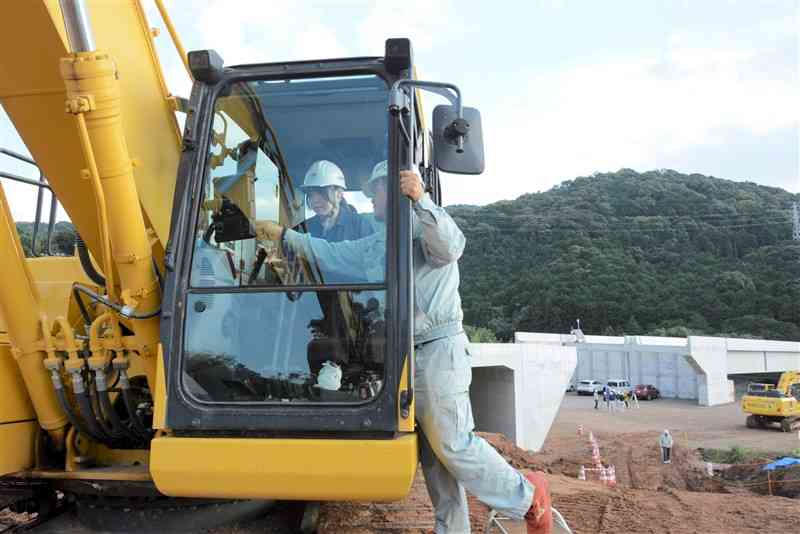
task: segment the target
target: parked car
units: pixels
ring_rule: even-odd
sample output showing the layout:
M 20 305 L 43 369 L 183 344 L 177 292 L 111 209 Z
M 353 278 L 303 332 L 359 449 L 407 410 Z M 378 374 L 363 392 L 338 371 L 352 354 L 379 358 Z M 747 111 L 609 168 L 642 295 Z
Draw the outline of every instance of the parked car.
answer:
M 618 379 L 606 381 L 608 388 L 618 394 L 622 394 L 627 393 L 631 391 L 631 386 L 628 380 Z
M 603 389 L 603 385 L 600 381 L 594 380 L 582 380 L 578 382 L 577 391 L 577 395 L 592 395 L 596 391 L 600 391 Z
M 660 392 L 654 385 L 650 384 L 640 384 L 635 386 L 634 390 L 635 394 L 638 399 L 647 400 L 651 400 L 656 399 L 661 397 Z

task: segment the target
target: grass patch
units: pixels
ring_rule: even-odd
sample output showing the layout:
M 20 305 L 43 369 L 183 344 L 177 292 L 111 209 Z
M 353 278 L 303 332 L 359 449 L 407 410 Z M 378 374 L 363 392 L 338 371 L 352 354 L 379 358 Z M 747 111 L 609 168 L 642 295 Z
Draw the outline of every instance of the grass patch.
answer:
M 700 449 L 701 455 L 704 461 L 723 464 L 735 464 L 758 463 L 771 461 L 774 458 L 794 454 L 792 453 L 772 453 L 759 450 L 735 446 L 727 449 Z

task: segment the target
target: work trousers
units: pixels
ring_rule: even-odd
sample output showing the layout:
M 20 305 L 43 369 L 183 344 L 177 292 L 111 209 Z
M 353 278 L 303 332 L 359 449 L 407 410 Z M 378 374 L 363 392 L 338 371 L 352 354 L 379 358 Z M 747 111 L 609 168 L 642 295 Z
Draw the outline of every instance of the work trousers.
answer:
M 662 462 L 665 463 L 671 461 L 671 447 L 666 447 L 662 446 Z
M 417 423 L 420 429 L 420 457 L 427 488 L 435 510 L 435 534 L 466 534 L 470 532 L 469 515 L 465 489 L 488 506 L 520 521 L 529 509 L 532 501 L 534 488 L 521 473 L 509 465 L 491 445 L 473 432 L 474 424 L 469 396 L 469 388 L 471 381 L 471 363 L 467 348 L 467 338 L 463 333 L 427 343 L 416 349 L 415 390 L 415 406 Z

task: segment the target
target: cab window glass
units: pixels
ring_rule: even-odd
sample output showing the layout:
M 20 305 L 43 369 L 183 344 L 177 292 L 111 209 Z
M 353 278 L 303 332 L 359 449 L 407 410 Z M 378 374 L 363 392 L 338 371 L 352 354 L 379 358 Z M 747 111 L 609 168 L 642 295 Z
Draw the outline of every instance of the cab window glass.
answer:
M 346 261 L 335 264 L 313 253 L 301 258 L 273 242 L 256 240 L 255 222 L 268 220 L 325 242 L 356 241 L 383 231 L 383 213 L 376 213 L 374 202 L 362 190 L 376 165 L 386 160 L 387 146 L 386 84 L 377 75 L 337 78 L 243 82 L 233 84 L 216 102 L 203 194 L 197 225 L 191 277 L 191 286 L 279 286 L 383 283 L 385 267 L 385 237 L 377 236 L 371 246 L 353 247 L 341 253 Z
M 387 87 L 377 75 L 339 78 L 243 82 L 233 84 L 216 100 L 203 189 L 196 227 L 185 319 L 182 385 L 185 392 L 200 402 L 227 403 L 366 403 L 380 394 L 385 378 L 384 354 L 387 341 L 386 228 L 383 218 L 389 193 L 365 195 L 364 184 L 374 184 L 387 154 Z M 306 248 L 293 249 L 286 240 L 257 240 L 255 228 L 264 221 L 271 221 L 291 230 Z

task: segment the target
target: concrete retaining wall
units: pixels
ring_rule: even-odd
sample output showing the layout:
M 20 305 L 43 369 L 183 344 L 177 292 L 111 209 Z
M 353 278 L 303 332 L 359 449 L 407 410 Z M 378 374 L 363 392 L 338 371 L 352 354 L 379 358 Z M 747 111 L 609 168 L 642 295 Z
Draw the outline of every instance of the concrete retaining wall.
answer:
M 480 431 L 501 432 L 514 441 L 520 448 L 539 451 L 557 413 L 567 386 L 577 364 L 577 353 L 576 348 L 549 343 L 520 344 L 470 344 L 469 350 L 472 357 L 473 377 L 470 393 L 476 429 Z

